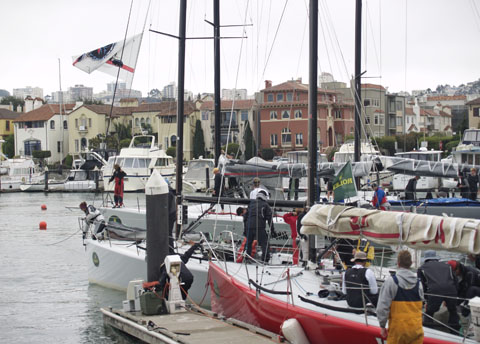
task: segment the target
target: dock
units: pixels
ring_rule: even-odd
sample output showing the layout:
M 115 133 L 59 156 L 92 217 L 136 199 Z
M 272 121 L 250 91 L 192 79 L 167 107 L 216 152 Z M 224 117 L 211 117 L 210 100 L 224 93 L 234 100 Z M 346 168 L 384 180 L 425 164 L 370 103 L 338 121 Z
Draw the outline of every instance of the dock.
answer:
M 287 342 L 284 338 L 276 334 L 231 318 L 222 318 L 210 311 L 190 305 L 186 305 L 187 311 L 178 313 L 146 316 L 139 312 L 126 312 L 119 310 L 102 308 L 104 323 L 147 343 L 190 344 L 197 344 L 212 342 L 218 343 L 241 344 L 247 343 L 254 344 Z

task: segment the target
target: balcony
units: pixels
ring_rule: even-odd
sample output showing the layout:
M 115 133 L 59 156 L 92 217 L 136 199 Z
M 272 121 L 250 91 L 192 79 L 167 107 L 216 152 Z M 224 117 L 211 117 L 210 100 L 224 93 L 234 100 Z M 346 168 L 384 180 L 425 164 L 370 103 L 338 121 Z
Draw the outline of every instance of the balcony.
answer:
M 220 129 L 223 129 L 228 130 L 229 127 L 229 123 L 223 123 L 220 125 Z M 238 124 L 234 123 L 232 123 L 230 128 L 233 129 L 238 129 Z M 213 124 L 210 125 L 211 129 L 214 129 L 215 125 Z
M 79 132 L 88 132 L 88 130 L 87 126 L 79 126 L 78 129 Z

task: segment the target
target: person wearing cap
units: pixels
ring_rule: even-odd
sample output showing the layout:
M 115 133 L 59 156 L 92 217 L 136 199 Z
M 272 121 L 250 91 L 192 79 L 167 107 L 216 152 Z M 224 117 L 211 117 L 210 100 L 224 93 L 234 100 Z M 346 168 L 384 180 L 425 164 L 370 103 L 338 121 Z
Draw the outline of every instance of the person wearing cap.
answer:
M 415 176 L 408 181 L 405 191 L 405 199 L 408 200 L 415 200 L 416 198 L 416 192 L 417 182 L 419 178 L 420 180 L 420 176 L 416 175 L 418 176 Z
M 458 294 L 459 298 L 464 299 L 471 299 L 476 296 L 480 296 L 480 270 L 472 266 L 467 266 L 458 261 L 454 260 L 451 260 L 447 262 L 450 265 L 458 280 Z M 466 316 L 470 313 L 465 309 L 461 312 Z M 462 303 L 464 300 L 459 300 L 458 304 Z M 469 304 L 467 300 L 465 304 Z
M 376 208 L 382 210 L 386 210 L 387 205 L 388 203 L 385 194 L 384 190 L 376 184 L 374 183 L 373 182 L 372 187 L 374 191 L 374 196 L 372 200 L 372 205 Z
M 247 253 L 250 257 L 252 253 L 252 245 L 255 238 L 256 237 L 262 249 L 262 261 L 266 263 L 269 259 L 268 244 L 268 238 L 266 230 L 267 222 L 270 229 L 270 234 L 274 236 L 275 232 L 273 224 L 273 217 L 272 210 L 267 201 L 267 192 L 264 190 L 259 190 L 255 200 L 250 201 L 247 212 L 248 213 L 247 228 Z
M 123 207 L 124 180 L 125 176 L 126 178 L 126 173 L 122 170 L 119 164 L 115 164 L 114 167 L 114 172 L 109 180 L 109 183 L 113 181 L 115 181 L 114 192 L 114 200 L 115 204 L 112 208 Z
M 105 220 L 102 214 L 93 205 L 89 205 L 84 201 L 80 203 L 79 207 L 85 214 L 85 221 L 88 226 L 95 225 L 93 232 L 95 238 L 101 238 L 102 236 L 100 235 L 106 226 L 105 224 Z M 84 238 L 87 231 L 88 227 L 84 229 Z
M 401 250 L 397 256 L 397 261 L 398 269 L 395 274 L 386 279 L 380 291 L 376 310 L 377 316 L 381 330 L 382 337 L 387 339 L 387 343 L 423 343 L 423 339 L 424 335 L 422 323 L 422 315 L 423 291 L 422 285 L 414 272 L 410 270 L 412 263 L 412 258 L 409 250 Z M 388 331 L 385 327 L 388 321 Z
M 367 260 L 367 254 L 362 251 L 357 251 L 351 261 L 356 263 L 344 273 L 342 285 L 342 291 L 346 296 L 347 303 L 350 307 L 363 308 L 368 302 L 376 306 L 378 298 L 378 288 L 375 276 L 372 270 L 365 267 Z
M 225 181 L 218 167 L 213 169 L 214 179 L 214 188 L 212 196 L 217 198 L 220 197 L 224 196 L 225 188 Z M 223 212 L 225 206 L 221 203 L 220 205 Z
M 479 179 L 478 177 L 476 168 L 471 168 L 470 173 L 471 174 L 467 176 L 467 180 L 469 188 L 469 197 L 472 201 L 477 199 L 478 187 Z
M 260 179 L 257 177 L 256 176 L 253 180 L 253 189 L 250 193 L 249 198 L 255 200 L 258 192 L 261 190 L 264 190 L 267 196 L 267 200 L 268 198 L 268 192 L 262 188 L 261 189 L 260 183 Z
M 418 276 L 421 280 L 426 299 L 427 300 L 424 321 L 424 325 L 430 327 L 434 326 L 433 316 L 440 308 L 444 301 L 449 313 L 448 324 L 449 327 L 457 331 L 460 329 L 459 318 L 456 308 L 458 289 L 456 277 L 448 264 L 439 261 L 439 258 L 434 250 L 426 250 L 424 256 L 424 262 L 417 272 Z

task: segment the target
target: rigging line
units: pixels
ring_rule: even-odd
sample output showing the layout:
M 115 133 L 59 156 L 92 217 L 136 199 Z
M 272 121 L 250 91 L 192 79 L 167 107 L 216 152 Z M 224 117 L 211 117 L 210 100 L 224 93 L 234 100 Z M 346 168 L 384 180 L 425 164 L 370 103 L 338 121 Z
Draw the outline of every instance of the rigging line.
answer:
M 469 2 L 471 7 L 472 7 L 474 13 L 475 23 L 477 27 L 477 28 L 480 32 L 479 16 L 480 18 L 479 13 L 474 0 L 470 0 Z
M 368 2 L 367 0 L 366 7 L 366 12 L 370 15 L 366 18 L 368 21 L 366 24 L 366 26 L 370 26 L 370 28 L 372 39 L 373 48 L 374 50 L 377 63 L 377 68 L 379 65 L 379 59 L 378 50 L 376 44 L 373 28 L 370 12 L 369 5 L 368 7 Z
M 262 74 L 262 79 L 265 74 L 266 69 L 268 65 L 269 60 L 273 51 L 273 47 L 274 47 L 279 30 L 285 13 L 288 2 L 288 0 L 285 0 L 285 2 L 280 19 L 278 23 L 277 28 L 275 32 L 274 38 L 272 42 L 268 56 L 265 62 L 265 65 Z
M 113 94 L 112 99 L 112 104 L 110 110 L 109 116 L 109 120 L 107 124 L 106 135 L 108 135 L 109 127 L 112 120 L 112 114 L 114 105 L 116 90 L 117 90 L 118 82 L 121 67 L 118 67 L 117 75 Z M 127 38 L 128 29 L 130 21 L 133 4 L 133 0 L 131 0 L 131 3 L 128 17 L 127 24 L 124 37 L 124 40 L 121 52 L 120 60 L 122 60 L 124 51 L 125 45 Z
M 406 93 L 407 87 L 407 47 L 408 27 L 407 22 L 408 16 L 407 18 L 408 12 L 408 0 L 405 0 L 405 45 L 404 64 L 405 68 L 404 73 L 404 89 Z M 407 132 L 406 123 L 406 119 L 404 118 L 403 128 L 404 134 L 404 151 L 406 151 L 406 138 Z

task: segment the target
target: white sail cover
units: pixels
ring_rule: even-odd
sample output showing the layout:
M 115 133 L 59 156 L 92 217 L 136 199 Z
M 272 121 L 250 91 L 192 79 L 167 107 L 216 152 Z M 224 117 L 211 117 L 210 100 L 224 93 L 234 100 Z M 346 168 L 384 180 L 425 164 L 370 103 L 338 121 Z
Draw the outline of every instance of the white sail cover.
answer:
M 127 39 L 124 47 L 124 40 L 115 42 L 91 51 L 78 56 L 73 56 L 73 65 L 89 74 L 96 70 L 109 74 L 116 77 L 120 66 L 120 71 L 119 78 L 123 80 L 127 83 L 127 88 L 130 88 L 135 70 L 142 39 L 143 33 L 141 33 Z
M 480 220 L 472 219 L 437 216 L 413 213 L 373 210 L 352 207 L 332 205 L 316 205 L 303 217 L 301 234 L 327 235 L 332 237 L 356 239 L 360 237 L 385 245 L 404 245 L 419 249 L 436 249 L 453 251 L 463 253 L 480 254 Z

